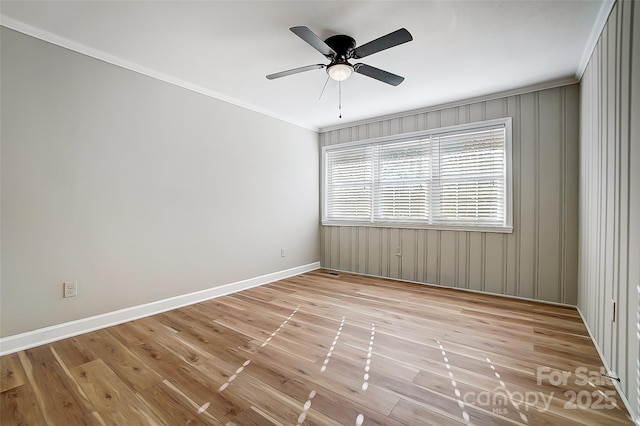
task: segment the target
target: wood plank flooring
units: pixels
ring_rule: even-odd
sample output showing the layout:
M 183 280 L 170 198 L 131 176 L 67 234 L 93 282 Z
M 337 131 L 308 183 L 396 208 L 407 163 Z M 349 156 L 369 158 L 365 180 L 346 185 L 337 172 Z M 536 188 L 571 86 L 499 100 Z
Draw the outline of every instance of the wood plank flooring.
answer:
M 267 285 L 2 357 L 0 407 L 1 425 L 135 425 L 419 425 L 628 425 L 633 424 L 610 379 L 600 377 L 602 364 L 576 309 L 382 279 L 318 270 Z

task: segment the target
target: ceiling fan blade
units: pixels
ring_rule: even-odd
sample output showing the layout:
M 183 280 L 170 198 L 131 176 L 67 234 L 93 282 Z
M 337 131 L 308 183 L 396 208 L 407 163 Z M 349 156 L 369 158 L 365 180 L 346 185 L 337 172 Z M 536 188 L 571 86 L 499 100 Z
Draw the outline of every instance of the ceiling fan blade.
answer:
M 267 79 L 271 80 L 290 75 L 312 70 L 325 68 L 327 66 L 323 64 L 315 64 L 288 70 L 272 74 L 266 76 Z
M 362 58 L 375 53 L 413 40 L 412 35 L 404 28 L 400 29 L 381 37 L 356 48 L 352 53 L 352 57 L 356 59 Z
M 291 27 L 290 30 L 301 38 L 306 42 L 328 58 L 336 57 L 336 52 L 322 40 L 306 26 L 298 26 L 294 27 Z
M 394 86 L 398 86 L 405 78 L 377 68 L 362 63 L 358 63 L 353 66 L 355 72 Z

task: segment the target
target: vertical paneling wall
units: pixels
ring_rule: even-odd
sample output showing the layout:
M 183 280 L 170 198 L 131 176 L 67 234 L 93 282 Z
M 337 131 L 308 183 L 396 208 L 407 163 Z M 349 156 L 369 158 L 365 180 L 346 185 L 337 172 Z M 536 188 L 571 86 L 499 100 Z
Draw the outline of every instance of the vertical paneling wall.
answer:
M 321 237 L 321 261 L 324 267 L 366 274 L 563 303 L 575 304 L 577 297 L 577 224 L 579 85 L 561 87 L 421 113 L 410 113 L 404 116 L 320 133 L 322 146 L 510 116 L 513 120 L 513 160 L 514 230 L 512 234 L 364 227 L 345 227 L 323 226 Z M 401 256 L 396 255 L 400 246 Z
M 578 306 L 608 365 L 622 379 L 621 386 L 637 419 L 640 414 L 640 353 L 639 344 L 640 322 L 638 302 L 640 279 L 640 143 L 640 94 L 640 4 L 621 0 L 614 6 L 581 81 L 580 193 L 579 260 L 579 293 Z M 614 320 L 613 301 L 618 308 Z

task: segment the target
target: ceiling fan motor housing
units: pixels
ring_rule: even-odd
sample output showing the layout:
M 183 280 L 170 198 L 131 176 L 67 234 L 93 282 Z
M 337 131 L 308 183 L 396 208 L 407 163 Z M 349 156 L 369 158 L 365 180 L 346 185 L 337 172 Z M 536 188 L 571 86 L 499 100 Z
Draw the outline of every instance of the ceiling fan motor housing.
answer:
M 334 59 L 334 61 L 346 61 L 350 56 L 351 52 L 355 49 L 356 45 L 356 41 L 352 37 L 345 35 L 336 35 L 326 38 L 325 43 L 335 51 L 337 55 Z

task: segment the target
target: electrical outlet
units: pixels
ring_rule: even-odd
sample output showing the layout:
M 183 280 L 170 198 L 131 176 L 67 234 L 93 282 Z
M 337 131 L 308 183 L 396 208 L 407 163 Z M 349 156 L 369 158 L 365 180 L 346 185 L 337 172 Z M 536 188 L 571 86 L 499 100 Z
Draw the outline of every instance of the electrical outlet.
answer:
M 285 248 L 281 248 L 281 257 L 285 257 L 286 256 L 286 252 Z
M 64 282 L 63 285 L 63 296 L 64 298 L 75 297 L 77 296 L 77 281 L 72 281 L 68 282 Z
M 402 255 L 401 251 L 401 247 L 397 247 L 396 252 L 396 256 L 400 256 Z

